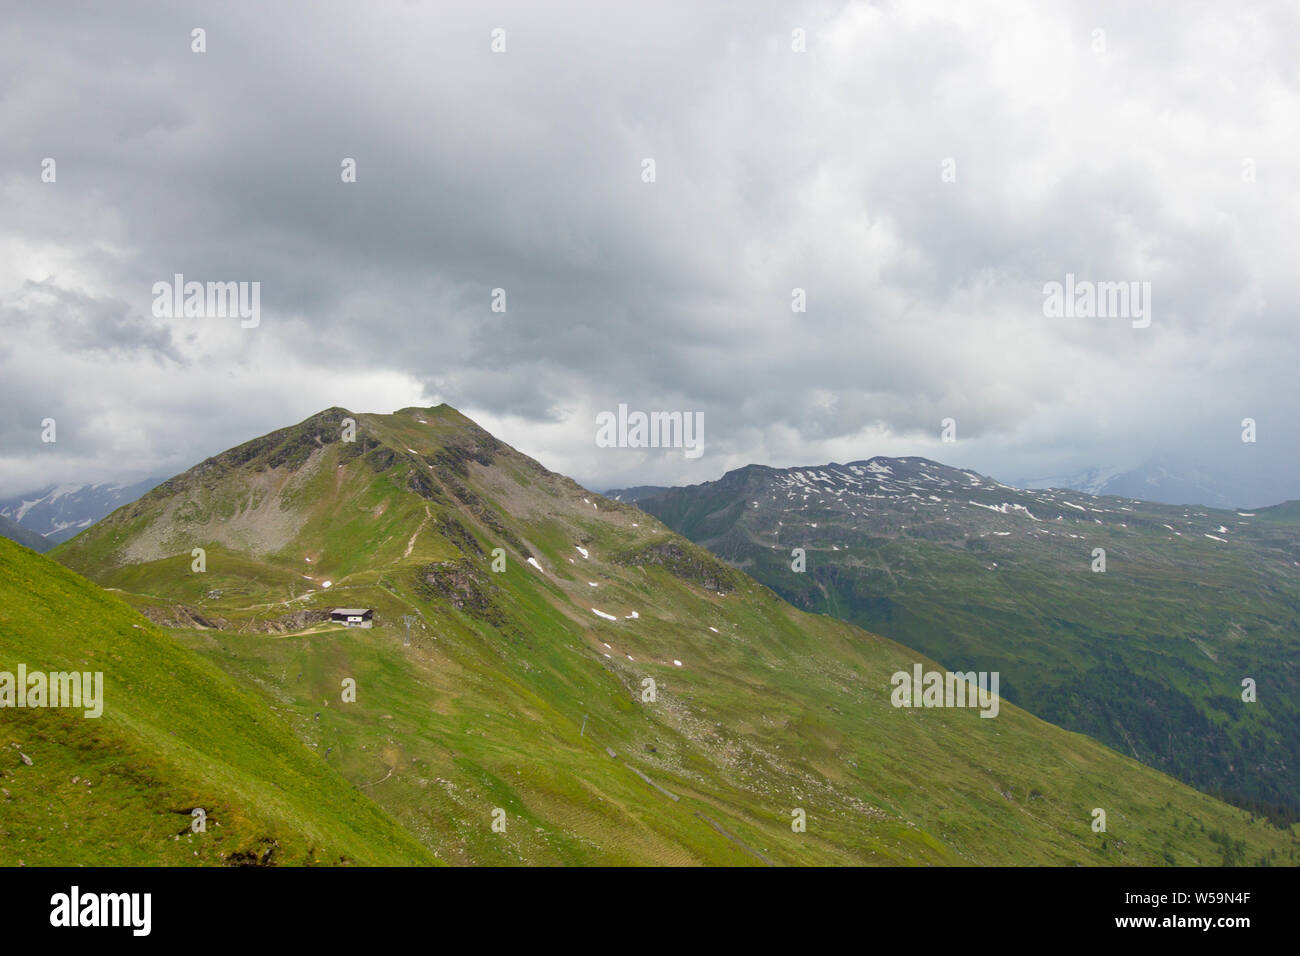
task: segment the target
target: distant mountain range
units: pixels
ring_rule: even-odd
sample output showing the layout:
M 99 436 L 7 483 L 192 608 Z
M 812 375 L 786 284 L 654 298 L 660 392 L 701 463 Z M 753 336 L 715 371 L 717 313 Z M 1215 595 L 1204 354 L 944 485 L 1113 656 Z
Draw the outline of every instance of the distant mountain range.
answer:
M 918 649 L 954 669 L 1000 671 L 1004 697 L 1055 723 L 1088 735 L 1209 792 L 1283 820 L 1300 816 L 1300 501 L 1248 511 L 1170 505 L 1068 490 L 1022 490 L 970 471 L 919 458 L 883 458 L 780 470 L 751 464 L 716 481 L 654 493 L 613 490 L 609 497 L 628 500 L 805 610 L 833 615 Z M 1079 481 L 1104 492 L 1121 486 L 1118 476 L 1094 471 Z M 1258 682 L 1258 702 L 1244 702 L 1242 681 Z
M 645 485 L 607 491 L 603 494 L 613 500 L 630 503 L 634 503 L 640 499 L 649 498 L 669 490 L 669 486 L 656 486 Z
M 163 482 L 165 478 L 153 477 L 130 484 L 99 483 L 82 485 L 68 484 L 50 486 L 0 501 L 0 518 L 5 518 L 47 539 L 52 545 L 66 541 L 123 505 L 130 503 Z
M 43 553 L 53 547 L 54 543 L 37 533 L 20 525 L 8 518 L 0 516 L 0 537 L 5 537 L 39 553 Z
M 1137 467 L 1094 467 L 1067 475 L 1017 480 L 1010 483 L 1018 487 L 1028 489 L 1060 488 L 1080 491 L 1099 496 L 1118 496 L 1159 503 L 1197 505 L 1219 508 L 1258 508 L 1300 498 L 1300 478 L 1279 479 L 1261 475 L 1239 474 L 1167 463 L 1149 462 Z

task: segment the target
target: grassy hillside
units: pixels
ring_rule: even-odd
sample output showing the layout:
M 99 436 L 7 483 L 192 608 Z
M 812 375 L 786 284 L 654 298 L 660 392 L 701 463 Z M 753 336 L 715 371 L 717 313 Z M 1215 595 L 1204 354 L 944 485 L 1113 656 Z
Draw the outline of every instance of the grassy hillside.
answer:
M 494 864 L 701 864 L 972 863 L 1195 864 L 1293 862 L 1295 836 L 1197 792 L 1077 734 L 1067 733 L 1007 704 L 994 720 L 967 709 L 904 710 L 890 706 L 890 675 L 927 660 L 909 649 L 826 616 L 805 614 L 639 511 L 587 491 L 500 443 L 448 406 L 379 416 L 334 409 L 203 462 L 58 549 L 57 556 L 172 628 L 176 641 L 261 695 L 302 741 L 444 861 Z M 332 605 L 374 607 L 375 628 L 349 631 L 320 619 Z M 1106 833 L 1091 830 L 1094 807 L 1107 813 Z M 206 571 L 191 570 L 195 547 L 206 549 Z M 347 417 L 357 421 L 356 441 L 340 440 Z M 807 832 L 791 830 L 794 810 L 807 814 Z M 354 679 L 357 700 L 343 701 L 339 687 Z M 491 827 L 496 810 L 503 811 L 504 833 Z
M 955 669 L 999 670 L 1006 697 L 1054 723 L 1088 734 L 1152 766 L 1250 809 L 1292 822 L 1300 815 L 1300 530 L 1295 503 L 1250 513 L 1170 506 L 1063 491 L 1026 491 L 921 459 L 873 459 L 869 462 L 783 470 L 751 466 L 714 481 L 641 499 L 640 506 L 806 610 L 831 614 L 915 647 Z M 1257 701 L 1241 700 L 1245 677 L 1257 682 Z M 792 549 L 805 549 L 806 570 L 792 569 Z M 1105 552 L 1105 571 L 1094 570 L 1098 548 Z
M 258 692 L 239 686 L 219 668 L 185 648 L 118 599 L 52 561 L 0 539 L 0 671 L 101 671 L 104 676 L 104 715 L 86 719 L 83 710 L 19 708 L 0 709 L 0 865 L 283 864 L 426 864 L 436 862 L 431 854 L 301 742 Z M 191 832 L 191 811 L 198 806 L 207 812 L 207 832 Z

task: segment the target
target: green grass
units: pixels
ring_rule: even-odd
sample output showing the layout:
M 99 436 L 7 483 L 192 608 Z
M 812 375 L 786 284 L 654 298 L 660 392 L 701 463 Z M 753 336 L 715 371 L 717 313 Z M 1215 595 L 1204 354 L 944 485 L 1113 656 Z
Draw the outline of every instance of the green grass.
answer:
M 1050 503 L 1045 494 L 998 487 L 967 488 L 961 474 L 947 470 L 961 493 L 919 498 L 840 499 L 829 492 L 788 497 L 771 469 L 753 468 L 641 502 L 648 511 L 754 576 L 800 608 L 832 615 L 913 646 L 956 670 L 999 670 L 1005 696 L 1039 716 L 1097 739 L 1196 787 L 1285 822 L 1300 817 L 1300 605 L 1300 527 L 1293 504 L 1261 510 L 1254 516 L 1068 493 L 1060 496 L 1091 511 Z M 807 572 L 792 572 L 789 554 L 794 546 L 806 549 Z M 1023 505 L 1038 519 L 988 510 L 1005 502 Z M 1258 701 L 1242 702 L 1242 678 L 1257 680 Z M 1107 572 L 1091 572 L 1092 549 L 1106 550 Z
M 103 717 L 88 720 L 82 710 L 14 708 L 0 711 L 0 865 L 53 865 L 228 864 L 255 860 L 283 864 L 429 864 L 435 857 L 299 741 L 259 693 L 236 683 L 218 667 L 181 646 L 117 598 L 45 558 L 0 539 L 0 672 L 78 670 L 104 673 Z M 207 811 L 207 833 L 190 832 L 191 812 L 197 806 Z
M 1068 733 L 1006 703 L 993 721 L 972 710 L 901 710 L 890 706 L 889 675 L 926 657 L 827 616 L 804 614 L 635 509 L 599 497 L 502 445 L 445 405 L 384 416 L 358 415 L 358 447 L 345 447 L 330 436 L 345 412 L 336 409 L 212 459 L 60 547 L 57 557 L 97 580 L 131 588 L 122 597 L 153 614 L 180 604 L 225 619 L 227 627 L 176 629 L 173 646 L 257 697 L 307 753 L 352 785 L 441 861 L 469 864 L 779 864 L 1216 864 L 1225 859 L 1221 833 L 1233 862 L 1293 861 L 1295 835 L 1195 791 L 1081 735 Z M 267 633 L 268 617 L 334 603 L 374 607 L 374 629 L 319 628 L 305 634 Z M 181 557 L 210 541 L 208 581 L 227 573 L 235 583 L 211 600 Z M 283 574 L 300 575 L 311 556 L 311 575 L 334 585 L 288 596 Z M 447 560 L 454 573 L 432 589 L 421 575 Z M 235 548 L 232 527 L 263 535 L 260 547 Z M 499 575 L 489 569 L 493 547 L 505 548 L 508 568 Z M 1107 833 L 1090 830 L 1095 806 L 1108 812 Z M 417 618 L 409 647 L 403 643 L 402 614 Z M 807 833 L 790 829 L 795 808 L 807 812 Z M 168 542 L 171 554 L 145 555 L 147 541 Z M 340 698 L 345 679 L 356 680 L 356 702 Z M 657 700 L 642 701 L 646 678 L 657 681 Z M 497 808 L 507 813 L 504 834 L 490 827 Z M 672 800 L 635 771 L 681 799 Z

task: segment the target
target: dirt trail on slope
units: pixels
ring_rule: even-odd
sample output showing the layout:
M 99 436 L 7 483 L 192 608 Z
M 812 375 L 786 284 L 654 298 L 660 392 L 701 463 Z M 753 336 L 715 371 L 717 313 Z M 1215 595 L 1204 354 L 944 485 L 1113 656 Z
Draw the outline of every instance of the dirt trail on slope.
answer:
M 420 524 L 409 540 L 405 550 L 404 557 L 409 557 L 413 549 L 415 543 L 419 535 L 427 525 L 431 519 L 431 513 L 427 504 L 425 506 L 425 517 Z

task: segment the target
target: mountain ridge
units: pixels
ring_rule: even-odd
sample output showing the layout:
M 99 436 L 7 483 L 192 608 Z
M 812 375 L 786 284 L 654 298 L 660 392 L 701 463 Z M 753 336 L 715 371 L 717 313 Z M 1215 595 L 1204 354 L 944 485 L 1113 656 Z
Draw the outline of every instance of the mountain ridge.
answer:
M 56 557 L 170 626 L 173 639 L 272 701 L 295 732 L 442 860 L 455 863 L 1173 863 L 1254 862 L 1286 854 L 1288 835 L 1075 734 L 1067 733 L 1005 702 L 993 721 L 970 709 L 899 709 L 890 701 L 890 674 L 936 664 L 923 654 L 830 618 L 797 611 L 764 586 L 637 509 L 596 495 L 500 442 L 449 406 L 376 415 L 331 409 L 205 460 L 56 549 Z M 326 619 L 331 606 L 372 608 L 373 628 L 349 630 Z M 1093 833 L 1091 810 L 1109 806 L 1112 835 Z M 339 681 L 356 679 L 356 701 L 338 704 Z M 1229 857 L 1200 827 L 1229 834 Z M 795 809 L 813 821 L 807 834 L 791 829 Z M 510 821 L 504 836 L 490 827 L 496 809 Z M 347 418 L 355 423 L 354 441 L 342 440 Z
M 831 614 L 900 640 L 956 667 L 1002 669 L 1005 695 L 1058 724 L 1080 730 L 1240 803 L 1291 820 L 1297 812 L 1300 721 L 1292 703 L 1300 686 L 1288 625 L 1300 628 L 1300 531 L 1293 502 L 1249 512 L 1173 506 L 1059 490 L 1023 490 L 973 472 L 921 459 L 876 457 L 859 462 L 772 470 L 737 469 L 716 480 L 637 499 L 637 506 L 761 580 L 800 608 Z M 1270 683 L 1269 706 L 1247 709 L 1230 703 L 1244 677 Z M 792 570 L 791 549 L 805 549 L 806 574 Z M 1249 774 L 1239 767 L 1241 753 L 1252 754 Z M 1161 700 L 1155 709 L 1133 699 Z
M 43 536 L 54 545 L 69 539 L 120 506 L 131 502 L 165 479 L 152 477 L 129 483 L 98 482 L 81 485 L 71 484 L 53 485 L 0 500 L 0 517 L 7 518 L 22 526 Z
M 13 541 L 39 553 L 43 553 L 54 547 L 54 543 L 35 532 L 0 514 L 0 536 Z
M 1136 466 L 1093 467 L 1061 476 L 1012 481 L 1014 486 L 1032 490 L 1055 488 L 1083 491 L 1100 496 L 1119 496 L 1165 504 L 1192 505 L 1230 510 L 1253 510 L 1300 498 L 1300 483 L 1286 479 L 1270 479 L 1260 475 L 1233 473 L 1223 470 L 1157 461 L 1148 461 Z

